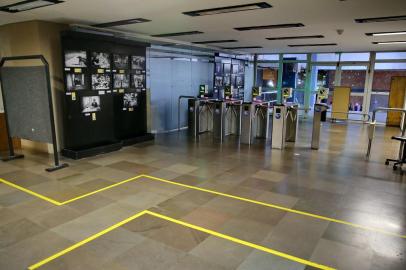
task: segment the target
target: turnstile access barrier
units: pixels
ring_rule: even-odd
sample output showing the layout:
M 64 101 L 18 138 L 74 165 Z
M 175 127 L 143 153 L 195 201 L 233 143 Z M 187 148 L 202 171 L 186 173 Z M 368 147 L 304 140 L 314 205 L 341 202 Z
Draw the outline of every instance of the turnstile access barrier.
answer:
M 261 103 L 242 103 L 241 128 L 241 133 L 240 142 L 244 144 L 252 144 L 255 138 L 263 138 L 267 139 L 269 132 L 269 102 L 265 102 Z
M 188 128 L 189 126 L 188 132 L 190 136 L 196 137 L 200 134 L 209 131 L 213 131 L 213 112 L 215 104 L 215 100 L 192 98 L 188 100 Z
M 319 149 L 320 139 L 320 131 L 321 123 L 322 113 L 328 110 L 329 106 L 325 104 L 315 104 L 314 107 L 313 126 L 312 132 L 312 136 L 311 149 L 317 150 Z

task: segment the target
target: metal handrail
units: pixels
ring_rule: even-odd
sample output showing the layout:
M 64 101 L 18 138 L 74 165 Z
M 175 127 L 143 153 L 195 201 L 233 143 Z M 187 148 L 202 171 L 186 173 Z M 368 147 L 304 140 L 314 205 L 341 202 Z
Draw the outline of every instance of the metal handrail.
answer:
M 194 100 L 198 99 L 194 96 L 181 95 L 180 97 L 179 95 L 178 102 L 178 133 L 180 130 L 180 110 L 181 100 L 184 99 L 196 99 Z
M 361 121 L 365 123 L 370 121 L 371 119 L 371 117 L 369 113 L 364 113 L 348 112 L 337 112 L 335 111 L 330 113 L 334 114 L 333 113 L 343 114 L 352 115 L 356 115 L 363 116 L 363 117 L 367 116 L 368 119 L 366 120 L 358 120 L 350 119 L 353 121 Z M 330 119 L 336 119 L 334 118 L 330 117 L 332 118 Z

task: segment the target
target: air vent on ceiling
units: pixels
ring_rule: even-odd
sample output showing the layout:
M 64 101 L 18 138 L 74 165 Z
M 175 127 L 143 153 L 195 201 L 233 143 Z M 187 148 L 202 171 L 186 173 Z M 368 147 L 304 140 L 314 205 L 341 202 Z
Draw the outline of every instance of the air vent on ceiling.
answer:
M 295 23 L 291 24 L 286 24 L 268 25 L 256 26 L 244 27 L 240 27 L 234 28 L 235 30 L 242 31 L 260 30 L 271 29 L 291 28 L 302 27 L 304 27 L 304 24 L 300 23 Z
M 209 44 L 224 43 L 239 42 L 236 40 L 213 40 L 211 41 L 205 41 L 193 42 L 191 43 L 198 44 Z
M 134 18 L 136 19 L 131 19 L 116 21 L 111 22 L 103 23 L 92 25 L 94 27 L 102 27 L 100 28 L 109 27 L 120 26 L 124 25 L 135 24 L 139 23 L 150 22 L 150 20 L 141 18 Z
M 170 33 L 163 34 L 151 35 L 154 37 L 166 37 L 183 36 L 188 35 L 203 34 L 203 32 L 199 31 L 189 31 L 187 32 Z
M 8 5 L 0 7 L 0 11 L 2 11 L 11 13 L 15 13 L 44 7 L 61 3 L 65 2 L 64 1 L 54 0 L 25 0 L 27 1 L 22 1 Z
M 290 47 L 311 47 L 332 46 L 337 46 L 337 44 L 335 43 L 322 43 L 320 44 L 301 44 L 287 45 Z
M 397 31 L 393 32 L 393 31 L 391 32 L 380 32 L 370 33 L 366 33 L 367 36 L 384 36 L 401 35 L 406 35 L 406 31 Z
M 269 4 L 265 2 L 258 2 L 260 3 L 255 3 L 239 5 L 229 6 L 216 8 L 200 10 L 195 11 L 183 12 L 183 14 L 194 17 L 199 16 L 213 15 L 225 13 L 238 12 L 245 11 L 262 9 L 266 8 L 270 8 L 273 7 Z
M 322 35 L 311 35 L 307 36 L 294 36 L 278 37 L 267 38 L 265 39 L 272 40 L 284 40 L 301 39 L 309 39 L 324 38 L 324 36 Z
M 239 47 L 222 47 L 222 49 L 227 49 L 231 50 L 236 49 L 255 49 L 264 48 L 261 46 L 241 46 Z
M 402 44 L 406 44 L 406 41 L 386 41 L 382 42 L 372 42 L 373 44 L 378 45 L 395 45 Z
M 369 18 L 355 19 L 355 22 L 358 23 L 369 23 L 382 22 L 397 21 L 406 20 L 406 15 L 401 15 L 403 16 L 397 16 L 381 17 Z

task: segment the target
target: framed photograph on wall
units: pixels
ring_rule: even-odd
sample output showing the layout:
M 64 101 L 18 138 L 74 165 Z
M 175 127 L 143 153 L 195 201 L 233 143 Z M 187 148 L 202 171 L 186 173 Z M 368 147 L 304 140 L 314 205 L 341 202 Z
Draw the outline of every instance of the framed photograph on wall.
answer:
M 244 85 L 244 77 L 241 76 L 237 76 L 236 79 L 236 86 L 239 87 L 243 87 Z
M 65 67 L 72 68 L 86 68 L 87 66 L 87 53 L 86 51 L 78 50 L 67 50 L 66 52 L 65 50 L 64 57 Z
M 109 74 L 92 74 L 92 89 L 95 90 L 106 90 L 110 89 L 111 85 L 111 78 Z
M 243 63 L 242 62 L 239 66 L 238 65 L 239 69 L 238 73 L 244 73 L 245 69 L 245 67 Z
M 232 74 L 238 74 L 239 72 L 239 65 L 238 64 L 234 64 L 233 66 L 232 64 Z
M 81 104 L 82 102 L 82 113 L 88 113 L 101 111 L 101 109 L 100 96 L 84 96 L 86 97 L 82 97 Z
M 145 68 L 146 60 L 144 56 L 132 56 L 131 59 L 131 69 L 133 69 L 144 70 Z
M 97 52 L 92 52 L 91 55 L 91 63 L 92 67 L 97 68 L 109 69 L 111 66 L 110 56 L 109 53 Z
M 136 93 L 125 93 L 123 97 L 123 107 L 126 108 L 134 108 L 138 106 L 138 94 Z
M 116 89 L 121 88 L 125 89 L 130 87 L 130 78 L 129 74 L 114 74 L 113 83 L 114 88 Z
M 129 67 L 129 57 L 128 55 L 114 54 L 113 56 L 114 68 L 117 69 L 128 69 Z
M 231 73 L 231 64 L 225 64 L 224 63 L 223 68 L 224 75 L 227 75 Z
M 215 76 L 215 86 L 218 87 L 222 87 L 223 85 L 223 77 L 221 76 Z
M 83 90 L 87 88 L 86 85 L 85 74 L 81 73 L 67 73 L 66 76 L 66 83 L 67 91 L 72 91 Z
M 222 63 L 217 62 L 216 64 L 215 62 L 215 74 L 221 74 L 223 70 L 223 68 Z
M 223 79 L 223 84 L 224 86 L 228 86 L 231 85 L 231 77 L 229 76 L 224 76 Z
M 132 77 L 132 84 L 133 88 L 145 88 L 145 75 L 139 74 L 133 74 Z

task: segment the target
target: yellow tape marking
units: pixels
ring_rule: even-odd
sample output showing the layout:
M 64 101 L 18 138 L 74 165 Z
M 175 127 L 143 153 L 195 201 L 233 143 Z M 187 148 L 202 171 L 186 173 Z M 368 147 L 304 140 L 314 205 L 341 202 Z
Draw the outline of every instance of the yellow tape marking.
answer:
M 60 202 L 27 189 L 9 182 L 5 180 L 0 178 L 0 181 L 8 185 L 16 188 L 20 190 L 47 201 L 59 206 L 67 204 L 78 200 L 95 194 L 115 187 L 141 178 L 146 178 L 157 181 L 169 184 L 180 186 L 185 188 L 192 189 L 221 196 L 238 200 L 259 205 L 276 209 L 283 211 L 327 221 L 345 225 L 357 228 L 376 232 L 405 239 L 406 239 L 406 235 L 403 235 L 386 231 L 378 228 L 370 227 L 346 221 L 332 218 L 289 208 L 273 204 L 267 203 L 233 195 L 211 190 L 189 185 L 176 182 L 160 178 L 142 174 L 128 179 L 91 192 L 85 194 L 68 200 L 66 201 Z
M 335 270 L 333 268 L 310 261 L 297 257 L 275 250 L 262 246 L 258 245 L 236 238 L 220 233 L 198 226 L 185 222 L 157 213 L 147 210 L 143 210 L 145 211 L 140 212 L 135 215 L 128 218 L 112 226 L 77 243 L 37 263 L 28 267 L 29 270 L 35 270 L 48 263 L 78 248 L 115 229 L 126 224 L 127 223 L 140 217 L 146 215 L 150 215 L 180 225 L 196 230 L 239 244 L 245 246 L 268 253 L 284 258 L 288 260 L 320 269 L 325 270 Z

